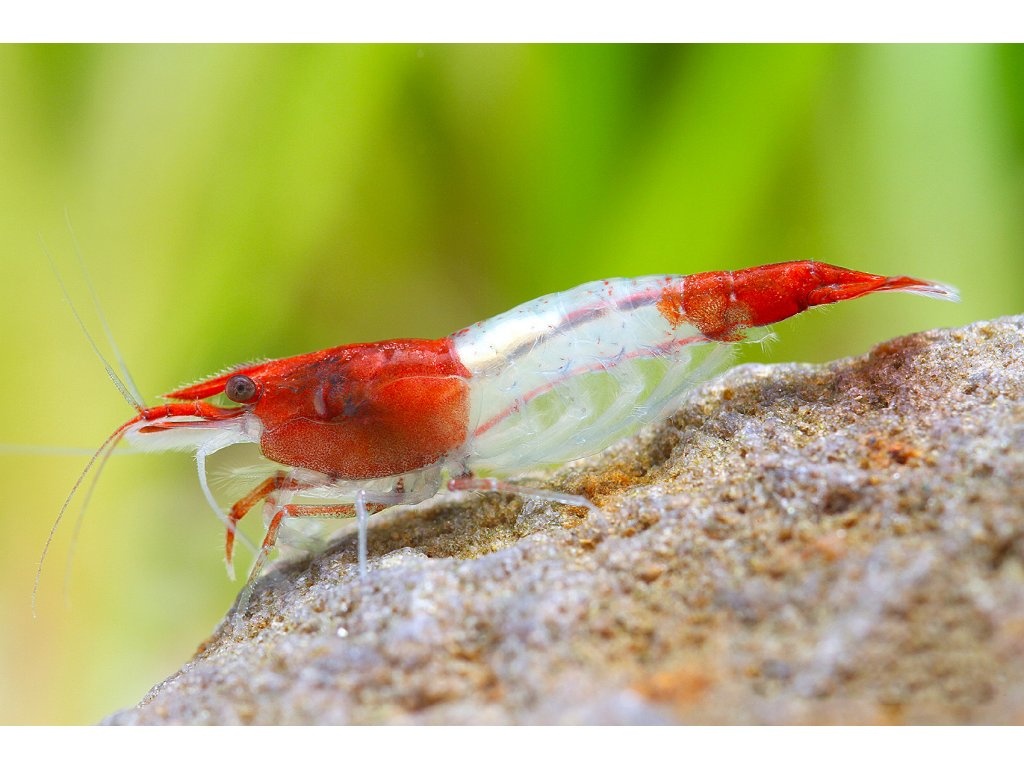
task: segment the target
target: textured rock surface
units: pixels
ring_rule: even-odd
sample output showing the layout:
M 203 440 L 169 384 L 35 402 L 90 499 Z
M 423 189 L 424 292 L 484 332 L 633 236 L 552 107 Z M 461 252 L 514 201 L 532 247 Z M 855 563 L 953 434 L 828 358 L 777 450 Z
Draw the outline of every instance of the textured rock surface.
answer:
M 703 387 L 674 419 L 554 478 L 554 484 L 598 500 L 605 520 L 576 509 L 492 496 L 441 497 L 428 508 L 391 511 L 374 519 L 370 534 L 371 572 L 364 583 L 355 576 L 353 535 L 346 535 L 317 558 L 281 564 L 261 581 L 245 614 L 231 614 L 178 674 L 154 688 L 138 707 L 111 716 L 109 723 L 617 723 L 1024 722 L 1024 316 L 895 339 L 858 358 L 821 366 L 744 366 Z

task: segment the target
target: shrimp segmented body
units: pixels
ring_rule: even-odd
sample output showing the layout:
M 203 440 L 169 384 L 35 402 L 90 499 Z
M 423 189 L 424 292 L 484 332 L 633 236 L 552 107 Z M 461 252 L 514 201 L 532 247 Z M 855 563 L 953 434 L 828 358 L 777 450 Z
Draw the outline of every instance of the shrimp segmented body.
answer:
M 142 408 L 106 440 L 105 448 L 126 437 L 142 450 L 187 447 L 195 452 L 203 493 L 226 522 L 225 556 L 230 567 L 237 522 L 259 503 L 267 503 L 269 524 L 249 580 L 260 571 L 285 519 L 306 516 L 358 517 L 360 570 L 365 573 L 367 516 L 386 507 L 425 501 L 446 485 L 451 489 L 495 490 L 594 508 L 590 500 L 556 491 L 525 488 L 496 479 L 540 466 L 560 463 L 590 455 L 676 409 L 690 386 L 708 378 L 726 363 L 734 343 L 758 338 L 757 330 L 810 308 L 883 291 L 902 291 L 951 300 L 958 298 L 950 287 L 909 277 L 885 277 L 806 260 L 738 270 L 598 281 L 540 298 L 438 340 L 404 339 L 341 346 L 297 356 L 241 366 L 166 395 L 167 404 Z M 206 457 L 235 443 L 256 443 L 264 456 L 282 466 L 224 513 L 206 485 Z M 227 407 L 210 401 L 224 395 Z

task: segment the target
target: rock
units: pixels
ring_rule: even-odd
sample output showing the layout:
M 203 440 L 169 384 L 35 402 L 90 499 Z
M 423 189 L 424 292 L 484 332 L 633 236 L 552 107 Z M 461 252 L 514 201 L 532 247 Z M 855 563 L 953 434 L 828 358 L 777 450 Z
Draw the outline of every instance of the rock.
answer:
M 110 724 L 212 723 L 1021 723 L 1024 712 L 1024 315 L 952 330 L 931 331 L 882 343 L 867 356 L 824 365 L 741 366 L 701 388 L 675 417 L 587 461 L 538 480 L 597 500 L 604 518 L 579 509 L 490 495 L 440 497 L 428 506 L 379 514 L 370 527 L 370 573 L 364 582 L 356 575 L 354 532 L 334 541 L 321 556 L 281 563 L 261 580 L 245 613 L 231 612 L 183 670 L 154 688 L 138 706 L 109 717 Z

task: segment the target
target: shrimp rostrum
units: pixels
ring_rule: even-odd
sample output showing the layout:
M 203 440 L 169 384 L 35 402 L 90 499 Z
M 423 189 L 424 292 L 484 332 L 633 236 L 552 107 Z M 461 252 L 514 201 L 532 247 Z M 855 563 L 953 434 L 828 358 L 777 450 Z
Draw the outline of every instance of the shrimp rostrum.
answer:
M 885 277 L 810 261 L 797 261 L 740 270 L 598 281 L 539 298 L 438 340 L 404 339 L 346 345 L 286 358 L 245 365 L 167 394 L 163 406 L 143 407 L 103 443 L 109 448 L 124 436 L 142 450 L 187 447 L 194 450 L 204 495 L 226 524 L 225 557 L 230 569 L 237 523 L 259 503 L 267 504 L 269 524 L 249 579 L 260 571 L 285 519 L 308 516 L 358 517 L 360 573 L 365 573 L 367 516 L 390 506 L 421 503 L 442 489 L 495 491 L 594 508 L 588 499 L 556 491 L 522 487 L 498 478 L 591 455 L 678 407 L 687 389 L 723 366 L 734 343 L 760 338 L 756 330 L 811 308 L 882 291 L 902 291 L 955 301 L 956 291 L 944 285 L 904 276 Z M 224 513 L 206 483 L 206 457 L 237 443 L 256 443 L 262 455 L 281 466 Z

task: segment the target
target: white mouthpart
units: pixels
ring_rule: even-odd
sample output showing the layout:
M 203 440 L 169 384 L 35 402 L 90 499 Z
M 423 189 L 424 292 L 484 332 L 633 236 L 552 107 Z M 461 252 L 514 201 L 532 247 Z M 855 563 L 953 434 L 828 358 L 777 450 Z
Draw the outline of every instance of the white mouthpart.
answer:
M 208 421 L 179 417 L 172 417 L 136 424 L 125 431 L 125 438 L 135 449 L 146 452 L 154 452 L 174 450 L 204 451 L 209 455 L 227 446 L 239 443 L 259 443 L 262 432 L 262 426 L 257 418 L 247 413 L 234 418 L 217 421 Z M 154 427 L 166 426 L 171 428 L 166 429 L 144 430 Z
M 232 525 L 214 497 L 209 486 L 206 464 L 207 457 L 230 446 L 245 443 L 259 443 L 262 432 L 262 423 L 252 413 L 244 413 L 238 417 L 217 421 L 205 421 L 179 417 L 171 417 L 134 425 L 126 431 L 125 437 L 132 446 L 142 451 L 194 450 L 199 482 L 205 499 L 218 518 L 228 527 Z M 240 531 L 235 535 L 251 550 L 255 552 L 256 548 Z M 169 426 L 172 428 L 150 431 L 141 431 L 148 426 Z

